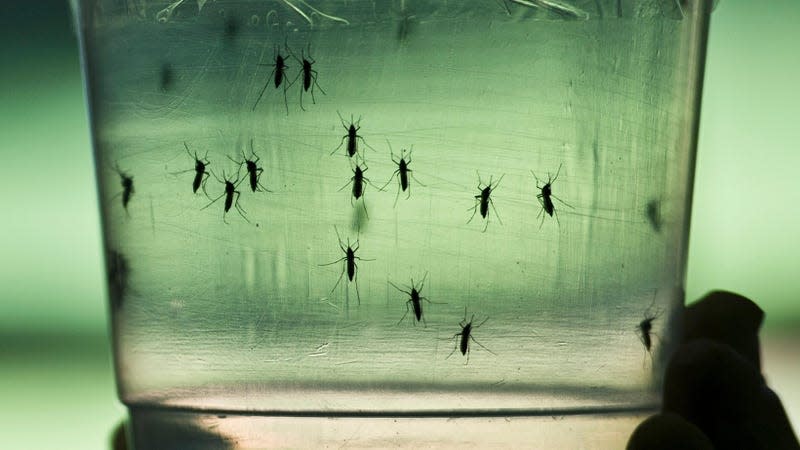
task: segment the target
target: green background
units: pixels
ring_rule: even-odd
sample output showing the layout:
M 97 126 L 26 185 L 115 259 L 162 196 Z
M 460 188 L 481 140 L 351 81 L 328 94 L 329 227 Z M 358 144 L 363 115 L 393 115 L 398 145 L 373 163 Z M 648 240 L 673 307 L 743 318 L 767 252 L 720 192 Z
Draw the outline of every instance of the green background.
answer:
M 77 49 L 66 0 L 10 0 L 0 6 L 0 166 L 2 222 L 0 229 L 0 436 L 0 448 L 105 448 L 111 428 L 125 413 L 116 401 L 107 335 L 108 328 L 93 166 Z M 733 290 L 754 299 L 766 312 L 766 334 L 789 346 L 783 360 L 795 373 L 800 365 L 794 346 L 799 343 L 800 241 L 800 177 L 800 110 L 800 51 L 800 3 L 795 0 L 775 0 L 762 3 L 740 0 L 723 0 L 713 15 L 709 44 L 692 220 L 686 297 L 691 300 L 714 288 Z M 798 382 L 779 387 L 790 413 L 798 408 Z

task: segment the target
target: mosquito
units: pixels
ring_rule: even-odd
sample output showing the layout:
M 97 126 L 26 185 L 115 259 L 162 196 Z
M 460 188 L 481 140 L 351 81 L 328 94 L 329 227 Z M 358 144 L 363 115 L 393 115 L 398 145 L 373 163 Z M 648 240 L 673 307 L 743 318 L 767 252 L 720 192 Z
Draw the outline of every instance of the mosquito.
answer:
M 396 177 L 398 181 L 398 188 L 394 204 L 396 206 L 400 191 L 407 192 L 406 199 L 409 199 L 411 194 L 409 178 L 413 178 L 417 183 L 424 187 L 425 185 L 421 183 L 414 177 L 413 172 L 409 167 L 411 160 L 411 154 L 413 150 L 413 145 L 408 150 L 408 156 L 406 160 L 406 149 L 401 149 L 400 160 L 395 159 L 391 145 L 387 139 L 387 143 L 389 146 L 391 159 L 398 167 L 384 186 L 379 190 L 383 190 Z
M 464 319 L 459 324 L 461 328 L 461 332 L 454 334 L 452 339 L 460 338 L 457 342 L 452 352 L 448 355 L 447 359 L 454 354 L 457 349 L 466 357 L 465 366 L 469 361 L 469 354 L 470 350 L 469 345 L 470 340 L 485 350 L 494 355 L 496 354 L 478 342 L 472 334 L 472 331 L 482 326 L 489 318 L 484 319 L 479 325 L 473 325 L 475 314 L 472 315 L 469 321 L 467 321 L 467 309 L 465 305 L 464 314 Z
M 196 151 L 192 154 L 186 142 L 184 141 L 184 146 L 188 155 L 194 159 L 195 165 L 194 169 L 185 170 L 173 173 L 175 175 L 190 172 L 195 172 L 195 176 L 192 185 L 193 193 L 197 193 L 197 190 L 202 187 L 204 194 L 208 195 L 205 187 L 210 173 L 207 169 L 207 167 L 210 163 L 207 158 L 208 151 L 202 159 L 198 157 Z
M 254 159 L 248 159 L 242 150 L 243 161 L 237 161 L 229 157 L 230 160 L 239 165 L 238 167 L 245 166 L 247 171 L 247 176 L 249 180 L 249 184 L 253 192 L 261 191 L 272 192 L 260 183 L 260 178 L 263 172 L 263 168 L 258 166 L 257 164 L 261 159 L 254 153 L 253 140 L 251 137 L 250 142 L 250 146 L 251 154 Z
M 206 209 L 225 196 L 223 216 L 223 222 L 227 223 L 226 216 L 232 205 L 239 212 L 240 216 L 250 223 L 246 216 L 246 211 L 239 205 L 238 201 L 241 194 L 236 188 L 245 178 L 240 179 L 238 169 L 236 179 L 231 180 L 226 177 L 224 170 L 222 180 L 211 171 L 212 175 L 222 184 L 225 186 L 225 191 L 200 210 Z
M 295 78 L 288 86 L 292 86 L 302 75 L 302 84 L 300 94 L 300 108 L 305 111 L 303 104 L 303 92 L 310 92 L 312 99 L 312 103 L 315 104 L 314 89 L 315 87 L 321 91 L 323 95 L 327 95 L 325 92 L 317 82 L 318 72 L 312 67 L 316 62 L 311 56 L 311 44 L 309 41 L 308 46 L 308 57 L 307 59 L 303 48 L 301 51 L 301 58 L 298 58 L 287 48 L 290 54 L 302 67 L 302 69 Z
M 399 324 L 404 320 L 412 307 L 413 307 L 414 315 L 417 322 L 421 321 L 426 324 L 423 313 L 422 306 L 422 300 L 432 304 L 433 302 L 421 295 L 428 273 L 426 272 L 418 288 L 415 284 L 413 278 L 411 280 L 411 286 L 405 289 L 398 286 L 390 281 L 387 282 L 397 290 L 408 295 L 409 299 L 405 302 L 406 306 L 406 311 L 398 323 Z
M 288 107 L 287 91 L 288 87 L 286 81 L 286 70 L 288 67 L 286 64 L 286 57 L 281 54 L 279 47 L 274 48 L 275 58 L 275 62 L 271 64 L 259 64 L 259 66 L 272 66 L 273 68 L 257 99 L 252 108 L 254 112 L 256 108 L 272 79 L 276 90 L 283 84 L 283 91 L 287 116 L 289 112 Z M 288 50 L 288 46 L 284 43 L 284 47 Z
M 352 183 L 352 188 L 351 205 L 364 196 L 365 187 L 365 183 L 368 183 L 377 189 L 382 190 L 373 184 L 364 174 L 368 169 L 365 163 L 363 170 L 360 165 L 356 164 L 353 170 L 353 175 L 349 181 L 338 190 L 340 191 Z M 366 206 L 365 200 L 362 200 L 362 205 L 367 218 L 369 217 Z
M 552 186 L 559 176 L 562 165 L 560 164 L 555 177 L 551 177 L 549 172 L 547 182 L 540 186 L 541 181 L 531 169 L 531 173 L 534 177 L 536 181 L 536 188 L 540 190 L 540 194 L 535 195 L 542 208 L 537 215 L 537 218 L 541 216 L 540 229 L 544 221 L 544 213 L 552 217 L 555 217 L 558 223 L 558 216 L 552 199 L 556 199 L 564 205 L 570 208 L 573 207 L 559 198 L 552 194 Z
M 123 208 L 125 209 L 126 214 L 128 214 L 128 204 L 134 192 L 133 177 L 120 169 L 118 164 L 115 163 L 114 169 L 120 177 L 120 181 L 123 191 L 116 195 L 121 195 Z
M 656 296 L 655 292 L 651 304 L 645 312 L 643 320 L 637 325 L 637 332 L 639 335 L 640 340 L 645 348 L 646 352 L 652 357 L 652 341 L 655 334 L 652 330 L 654 321 L 656 320 L 662 315 L 663 311 L 657 311 L 653 314 L 652 310 L 655 304 Z
M 344 261 L 344 265 L 337 281 L 333 288 L 331 289 L 331 293 L 337 288 L 346 272 L 349 281 L 355 284 L 357 296 L 359 306 L 360 304 L 360 296 L 357 279 L 357 274 L 358 266 L 355 260 L 364 261 L 375 261 L 372 259 L 366 259 L 356 256 L 356 253 L 360 247 L 358 237 L 352 246 L 348 238 L 346 247 L 338 232 L 338 228 L 334 226 L 339 246 L 344 254 L 342 258 L 332 262 L 324 264 L 320 264 L 320 266 L 326 266 L 336 264 Z
M 496 183 L 493 183 L 491 176 L 489 183 L 483 186 L 480 175 L 478 172 L 479 183 L 478 186 L 479 194 L 474 196 L 476 205 L 471 208 L 472 214 L 467 223 L 470 223 L 479 209 L 481 217 L 485 219 L 486 223 L 484 227 L 483 232 L 487 231 L 489 220 L 488 215 L 490 205 L 498 220 L 502 225 L 502 222 L 495 208 L 491 195 L 503 179 L 504 175 L 501 176 Z
M 351 115 L 350 125 L 347 124 L 339 112 L 337 110 L 337 113 L 343 126 L 348 133 L 342 137 L 339 145 L 331 153 L 331 155 L 335 154 L 346 142 L 346 154 L 350 159 L 358 154 L 358 143 L 359 141 L 369 148 L 375 150 L 367 144 L 363 137 L 359 135 L 361 116 L 357 121 L 353 121 L 353 116 Z

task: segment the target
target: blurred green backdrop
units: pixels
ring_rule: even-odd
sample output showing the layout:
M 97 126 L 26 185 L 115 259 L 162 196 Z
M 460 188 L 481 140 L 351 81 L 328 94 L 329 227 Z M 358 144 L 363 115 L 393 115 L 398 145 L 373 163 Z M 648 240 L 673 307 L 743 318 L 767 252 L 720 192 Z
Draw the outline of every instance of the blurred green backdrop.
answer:
M 111 428 L 125 412 L 115 399 L 107 335 L 107 320 L 93 167 L 77 50 L 66 0 L 5 0 L 0 11 L 0 132 L 2 222 L 0 234 L 0 391 L 4 406 L 0 413 L 0 448 L 104 448 Z M 694 299 L 713 287 L 729 289 L 753 298 L 767 312 L 767 333 L 796 330 L 800 320 L 799 241 L 796 230 L 800 228 L 800 180 L 796 172 L 800 165 L 800 126 L 796 125 L 800 114 L 800 54 L 795 47 L 800 40 L 800 3 L 795 0 L 774 0 L 765 4 L 743 0 L 723 0 L 713 15 L 707 65 L 689 253 L 687 299 Z M 797 399 L 797 382 L 793 391 L 782 394 Z M 56 432 L 42 433 L 37 430 L 56 427 Z
M 766 311 L 766 327 L 788 327 L 800 323 L 800 283 L 798 257 L 800 253 L 800 214 L 795 212 L 800 196 L 800 179 L 795 172 L 800 166 L 800 129 L 797 124 L 800 113 L 800 90 L 796 88 L 800 75 L 800 54 L 795 47 L 800 40 L 800 2 L 793 0 L 778 0 L 765 3 L 742 0 L 722 0 L 712 18 L 703 101 L 689 254 L 687 298 L 692 299 L 713 288 L 733 290 L 753 299 Z
M 1 201 L 4 219 L 0 228 L 0 424 L 0 449 L 107 449 L 111 430 L 125 413 L 116 399 L 107 333 L 107 321 L 101 262 L 97 198 L 76 43 L 66 0 L 5 0 L 0 8 L 0 156 Z

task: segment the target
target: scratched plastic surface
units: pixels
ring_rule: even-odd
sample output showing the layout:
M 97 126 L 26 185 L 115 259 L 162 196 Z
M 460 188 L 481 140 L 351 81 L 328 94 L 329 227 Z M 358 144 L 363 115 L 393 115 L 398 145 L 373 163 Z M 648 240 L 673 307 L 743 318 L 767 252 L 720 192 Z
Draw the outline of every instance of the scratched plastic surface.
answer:
M 278 1 L 140 2 L 84 2 L 81 15 L 105 240 L 107 248 L 115 351 L 121 399 L 129 405 L 273 414 L 423 413 L 597 411 L 653 406 L 682 294 L 695 137 L 697 48 L 705 31 L 690 2 L 579 1 L 571 2 L 465 0 L 456 2 Z M 361 200 L 352 200 L 353 161 L 339 146 L 347 132 L 339 117 L 359 123 L 358 160 L 370 181 Z M 302 65 L 286 52 L 307 57 L 310 43 L 318 85 L 300 99 L 302 80 L 275 88 L 273 66 L 277 52 L 287 57 L 284 84 L 296 80 Z M 398 191 L 389 143 L 396 159 L 412 145 L 410 193 Z M 388 282 L 409 290 L 412 277 L 418 287 L 424 277 L 423 323 L 406 314 L 408 297 Z M 252 139 L 265 191 L 253 192 L 241 161 Z M 344 254 L 337 241 L 337 229 L 346 247 L 358 241 L 356 283 L 342 275 Z M 192 193 L 194 153 L 210 161 L 206 189 Z M 553 217 L 543 212 L 533 171 L 543 184 L 552 175 Z M 493 181 L 487 220 L 472 211 L 478 194 L 480 185 Z M 466 356 L 456 349 L 466 309 L 475 326 Z M 225 213 L 223 175 L 237 180 L 238 204 Z M 646 351 L 637 329 L 644 318 L 653 317 L 651 354 Z M 115 167 L 134 180 L 126 210 L 120 176 Z

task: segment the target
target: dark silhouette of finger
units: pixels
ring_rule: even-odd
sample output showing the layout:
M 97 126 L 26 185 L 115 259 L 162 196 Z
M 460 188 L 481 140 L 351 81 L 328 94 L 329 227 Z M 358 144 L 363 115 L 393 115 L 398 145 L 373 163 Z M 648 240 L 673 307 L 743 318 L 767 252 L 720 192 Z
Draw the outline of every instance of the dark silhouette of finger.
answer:
M 677 449 L 688 450 L 713 450 L 714 448 L 709 439 L 694 425 L 674 413 L 661 413 L 650 417 L 640 424 L 633 433 L 626 447 L 627 450 L 673 450 Z
M 729 345 L 708 339 L 695 339 L 679 347 L 668 365 L 665 375 L 662 412 L 676 413 L 701 430 L 710 440 L 716 450 L 738 449 L 763 450 L 782 449 L 800 449 L 780 401 L 766 385 L 757 366 Z
M 758 441 L 749 428 L 748 422 L 751 418 L 749 412 L 755 408 L 760 391 L 764 384 L 760 374 L 750 362 L 727 345 L 707 339 L 695 339 L 679 347 L 669 363 L 665 376 L 663 396 L 663 411 L 676 413 L 702 430 L 719 450 L 730 448 L 744 448 L 756 450 L 763 447 L 755 446 Z M 742 446 L 730 447 L 736 443 Z
M 764 318 L 764 313 L 755 303 L 743 296 L 725 291 L 713 291 L 685 309 L 681 319 L 682 331 L 681 343 L 672 356 L 665 372 L 662 414 L 651 417 L 636 429 L 629 442 L 628 449 L 703 448 L 703 435 L 716 450 L 740 449 L 757 450 L 800 450 L 799 445 L 779 398 L 767 387 L 760 370 L 760 347 L 758 333 Z
M 127 450 L 127 443 L 125 429 L 125 422 L 122 422 L 116 427 L 112 433 L 111 438 L 111 446 L 112 450 Z
M 685 308 L 683 320 L 683 342 L 704 338 L 726 344 L 749 361 L 760 371 L 760 356 L 758 332 L 763 322 L 764 313 L 756 304 L 747 298 L 731 292 L 723 291 L 712 291 L 697 302 Z

